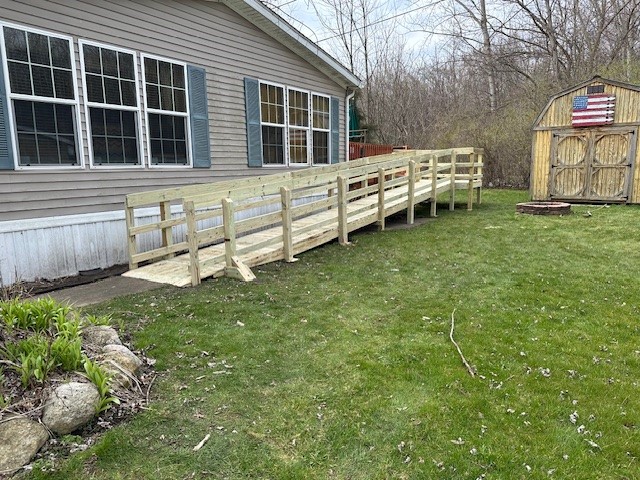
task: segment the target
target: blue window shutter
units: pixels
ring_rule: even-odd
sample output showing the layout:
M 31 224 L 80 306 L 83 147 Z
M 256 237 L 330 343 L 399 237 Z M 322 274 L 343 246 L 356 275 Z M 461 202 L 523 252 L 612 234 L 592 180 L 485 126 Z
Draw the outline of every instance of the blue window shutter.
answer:
M 247 145 L 248 167 L 261 167 L 263 162 L 262 151 L 262 131 L 260 121 L 260 93 L 258 80 L 250 78 L 244 78 L 245 94 L 245 100 L 247 131 Z
M 193 166 L 196 168 L 209 168 L 211 164 L 210 139 L 208 111 L 208 107 L 205 69 L 187 64 L 187 74 L 189 90 L 190 129 L 191 135 Z
M 13 151 L 10 132 L 9 124 L 8 97 L 4 82 L 4 75 L 2 61 L 0 56 L 0 170 L 13 170 L 14 168 Z
M 340 135 L 339 108 L 339 97 L 331 97 L 330 108 L 330 120 L 331 142 L 331 159 L 330 163 L 334 164 L 339 162 L 340 144 L 339 139 Z

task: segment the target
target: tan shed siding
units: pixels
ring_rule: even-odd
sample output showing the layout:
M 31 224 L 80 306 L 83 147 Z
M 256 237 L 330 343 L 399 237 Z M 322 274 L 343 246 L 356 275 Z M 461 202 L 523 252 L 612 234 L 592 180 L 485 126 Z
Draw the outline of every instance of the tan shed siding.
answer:
M 631 190 L 629 193 L 629 202 L 635 204 L 640 204 L 640 145 L 638 145 L 640 138 L 636 138 L 636 149 L 633 169 L 631 185 Z M 640 132 L 638 132 L 638 137 L 640 137 Z
M 211 169 L 166 168 L 89 169 L 88 140 L 84 132 L 82 141 L 85 158 L 85 170 L 16 171 L 0 173 L 0 221 L 122 209 L 125 193 L 243 176 L 278 172 L 283 168 L 251 169 L 247 168 L 243 78 L 247 76 L 340 97 L 340 123 L 344 125 L 344 90 L 330 78 L 222 4 L 207 1 L 93 0 L 86 1 L 2 0 L 0 20 L 72 36 L 74 40 L 81 105 L 80 118 L 85 126 L 85 115 L 79 60 L 78 39 L 84 39 L 206 67 L 207 77 L 212 164 Z M 147 148 L 146 131 L 143 127 L 143 142 L 145 157 Z M 341 147 L 344 143 L 344 129 L 341 127 Z M 344 147 L 340 149 L 341 160 L 344 160 Z
M 532 183 L 530 188 L 531 194 L 533 200 L 544 200 L 548 198 L 550 162 L 550 152 L 552 135 L 552 131 L 536 131 L 534 135 L 532 154 L 533 158 L 532 179 Z
M 636 123 L 640 122 L 640 92 L 621 87 L 614 85 L 605 84 L 605 93 L 615 95 L 616 99 L 616 104 L 614 122 L 615 124 L 630 123 Z M 573 101 L 574 96 L 587 95 L 587 87 L 583 87 L 572 91 L 555 99 L 537 126 L 542 128 L 571 127 L 571 120 Z M 598 85 L 598 82 L 594 82 L 593 85 Z

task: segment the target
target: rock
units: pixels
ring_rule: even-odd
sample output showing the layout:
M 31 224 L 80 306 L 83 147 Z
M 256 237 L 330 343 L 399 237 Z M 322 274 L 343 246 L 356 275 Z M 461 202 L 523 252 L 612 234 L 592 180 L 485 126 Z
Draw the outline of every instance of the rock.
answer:
M 0 423 L 0 472 L 8 474 L 14 473 L 22 467 L 30 462 L 31 460 L 47 441 L 49 437 L 49 433 L 43 425 L 20 415 L 6 414 L 2 419 L 2 423 Z
M 98 364 L 110 377 L 110 388 L 117 389 L 128 389 L 132 386 L 133 382 L 132 378 L 134 378 L 132 374 L 128 373 L 126 369 L 121 369 L 117 367 L 114 361 L 109 360 L 107 361 L 99 361 Z
M 130 350 L 126 347 L 122 345 L 106 345 L 103 349 L 103 355 L 100 356 L 101 363 L 106 364 L 113 362 L 133 375 L 136 375 L 142 365 L 142 361 Z
M 42 421 L 48 429 L 56 433 L 62 435 L 70 433 L 89 422 L 94 417 L 100 398 L 97 388 L 91 383 L 70 382 L 59 386 L 55 389 L 47 401 L 43 410 Z
M 89 344 L 99 347 L 103 347 L 107 345 L 121 345 L 122 343 L 115 329 L 108 326 L 90 326 L 82 329 L 82 336 L 84 341 Z

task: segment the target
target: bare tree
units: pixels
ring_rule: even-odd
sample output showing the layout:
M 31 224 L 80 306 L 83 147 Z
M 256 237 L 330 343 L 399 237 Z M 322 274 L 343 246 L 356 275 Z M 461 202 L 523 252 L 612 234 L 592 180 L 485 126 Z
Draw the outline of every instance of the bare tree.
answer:
M 386 54 L 395 24 L 393 17 L 394 3 L 383 0 L 307 0 L 309 6 L 313 7 L 323 27 L 330 33 L 317 41 L 322 45 L 326 42 L 332 46 L 331 50 L 349 66 L 351 70 L 362 78 L 364 82 L 363 104 L 362 109 L 367 119 L 372 106 L 371 79 L 380 61 Z
M 365 85 L 358 99 L 361 109 L 379 141 L 425 148 L 438 148 L 466 144 L 486 148 L 485 179 L 495 185 L 525 186 L 528 178 L 531 124 L 552 93 L 598 73 L 622 80 L 640 81 L 640 0 L 417 0 L 412 4 L 413 26 L 429 34 L 431 42 L 422 49 L 404 44 L 400 33 L 401 23 L 409 21 L 392 4 L 378 0 L 304 0 L 315 7 L 329 34 L 316 40 L 344 62 L 363 79 Z
M 494 51 L 496 32 L 496 24 L 502 23 L 500 18 L 492 15 L 490 10 L 492 6 L 494 11 L 498 11 L 499 3 L 490 4 L 485 0 L 441 0 L 434 3 L 425 4 L 425 10 L 433 11 L 433 13 L 420 17 L 417 21 L 420 29 L 433 35 L 451 38 L 464 43 L 475 56 L 480 73 L 486 81 L 488 104 L 490 111 L 495 111 L 497 107 L 497 71 L 498 67 Z

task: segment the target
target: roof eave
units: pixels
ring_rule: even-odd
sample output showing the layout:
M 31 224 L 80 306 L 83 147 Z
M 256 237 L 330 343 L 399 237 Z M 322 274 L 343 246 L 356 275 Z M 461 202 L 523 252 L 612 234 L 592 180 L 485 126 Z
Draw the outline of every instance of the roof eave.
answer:
M 310 55 L 319 62 L 311 61 L 318 69 L 330 77 L 344 88 L 359 89 L 362 85 L 362 81 L 338 61 L 259 1 L 255 0 L 218 0 L 231 9 L 297 54 L 308 60 Z

